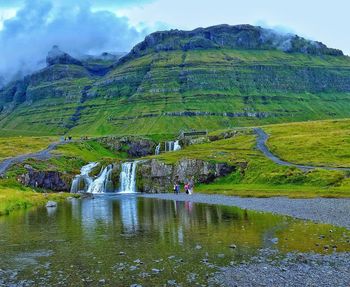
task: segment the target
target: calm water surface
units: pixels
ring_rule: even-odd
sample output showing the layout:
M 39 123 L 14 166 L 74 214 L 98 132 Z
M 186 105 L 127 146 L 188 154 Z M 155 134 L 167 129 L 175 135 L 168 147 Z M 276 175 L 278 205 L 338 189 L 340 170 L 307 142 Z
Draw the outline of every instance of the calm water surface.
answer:
M 145 286 L 195 286 L 206 285 L 207 279 L 221 267 L 250 260 L 261 248 L 274 248 L 282 254 L 289 252 L 316 252 L 320 253 L 350 251 L 350 232 L 345 229 L 292 219 L 287 217 L 247 211 L 232 207 L 219 206 L 142 198 L 135 195 L 114 195 L 82 200 L 75 199 L 61 204 L 55 209 L 40 208 L 16 213 L 5 217 L 0 217 L 0 286 L 129 286 L 136 283 Z

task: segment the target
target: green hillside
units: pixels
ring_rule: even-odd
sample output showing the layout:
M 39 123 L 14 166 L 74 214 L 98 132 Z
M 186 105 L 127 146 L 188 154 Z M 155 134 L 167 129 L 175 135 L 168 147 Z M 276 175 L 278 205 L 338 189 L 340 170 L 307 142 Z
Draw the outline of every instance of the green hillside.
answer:
M 306 40 L 296 36 L 290 39 L 270 39 L 260 40 L 266 31 L 262 28 L 250 26 L 217 26 L 205 29 L 186 32 L 175 30 L 151 34 L 128 54 L 101 74 L 90 70 L 88 66 L 76 61 L 69 62 L 70 58 L 53 62 L 46 68 L 26 78 L 22 81 L 11 84 L 0 91 L 0 127 L 4 132 L 48 135 L 55 134 L 92 135 L 117 134 L 153 134 L 176 133 L 184 129 L 205 129 L 212 130 L 237 126 L 248 126 L 273 123 L 350 117 L 350 58 L 342 55 L 341 51 L 330 49 L 320 43 Z M 281 44 L 290 43 L 290 47 L 281 49 Z

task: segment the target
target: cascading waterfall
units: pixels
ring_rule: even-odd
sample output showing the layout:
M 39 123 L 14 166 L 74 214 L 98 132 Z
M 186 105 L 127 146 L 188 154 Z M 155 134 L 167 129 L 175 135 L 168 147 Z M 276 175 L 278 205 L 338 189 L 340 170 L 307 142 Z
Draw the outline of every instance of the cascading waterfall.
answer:
M 160 154 L 161 144 L 159 143 L 156 147 L 155 151 L 155 155 L 159 155 Z
M 89 187 L 87 191 L 89 193 L 99 194 L 100 193 L 113 192 L 112 173 L 113 169 L 113 165 L 109 165 L 103 169 L 100 174 L 92 183 Z
M 109 165 L 101 170 L 100 174 L 94 179 L 89 176 L 90 172 L 99 164 L 97 163 L 91 163 L 81 168 L 81 173 L 75 177 L 72 183 L 71 190 L 72 193 L 85 192 L 89 193 L 98 194 L 106 193 L 115 191 L 112 179 L 113 165 Z M 137 161 L 132 162 L 127 162 L 122 164 L 122 170 L 120 174 L 120 186 L 119 193 L 124 194 L 136 193 L 136 173 Z
M 79 175 L 78 175 L 73 179 L 71 187 L 71 193 L 73 193 L 86 192 L 89 188 L 93 181 L 93 180 L 89 175 L 93 168 L 94 168 L 99 164 L 95 162 L 93 162 L 82 167 Z
M 119 193 L 124 194 L 132 193 L 136 193 L 136 173 L 137 161 L 133 161 L 135 162 L 127 162 L 122 164 L 122 171 L 120 175 L 120 189 Z
M 172 141 L 166 142 L 165 147 L 166 145 L 166 151 L 176 151 L 181 149 L 181 147 L 179 143 L 179 140 L 175 141 Z
M 179 143 L 179 140 L 178 140 L 174 142 L 174 148 L 173 149 L 174 151 L 181 150 L 181 147 Z

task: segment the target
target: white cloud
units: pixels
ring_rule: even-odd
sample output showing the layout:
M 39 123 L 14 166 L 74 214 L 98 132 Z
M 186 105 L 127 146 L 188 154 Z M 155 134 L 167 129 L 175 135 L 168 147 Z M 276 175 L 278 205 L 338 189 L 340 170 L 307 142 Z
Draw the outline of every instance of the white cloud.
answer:
M 16 15 L 17 9 L 15 8 L 1 8 L 0 11 L 0 30 L 4 29 L 3 28 L 3 25 L 5 21 L 9 19 L 14 17 Z
M 92 12 L 89 5 L 82 1 L 75 1 L 74 5 L 66 6 L 64 1 L 59 3 L 55 0 L 27 0 L 25 6 L 18 10 L 15 17 L 11 14 L 2 14 L 11 18 L 4 22 L 3 28 L 0 32 L 0 53 L 2 57 L 0 64 L 0 75 L 5 75 L 7 80 L 11 80 L 14 75 L 20 70 L 22 75 L 29 73 L 43 66 L 46 55 L 52 46 L 57 44 L 65 51 L 74 55 L 85 54 L 91 53 L 96 54 L 106 51 L 124 52 L 128 50 L 145 36 L 146 30 L 140 32 L 134 28 L 129 26 L 128 19 L 123 17 L 118 17 L 114 14 L 108 11 L 104 11 Z

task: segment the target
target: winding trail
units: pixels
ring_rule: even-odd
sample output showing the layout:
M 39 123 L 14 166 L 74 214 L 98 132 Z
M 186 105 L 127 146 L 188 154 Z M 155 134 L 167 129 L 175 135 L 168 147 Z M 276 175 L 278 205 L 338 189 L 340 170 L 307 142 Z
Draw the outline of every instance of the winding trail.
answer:
M 21 163 L 26 160 L 31 158 L 39 160 L 46 160 L 50 159 L 53 155 L 51 153 L 57 146 L 69 143 L 69 141 L 67 142 L 56 142 L 51 144 L 45 149 L 35 153 L 31 153 L 17 156 L 6 159 L 1 162 L 0 163 L 0 177 L 4 176 L 6 171 L 13 165 L 19 163 Z
M 269 137 L 269 136 L 265 131 L 260 128 L 255 128 L 254 130 L 257 136 L 257 149 L 261 151 L 265 156 L 274 162 L 279 165 L 285 166 L 296 167 L 304 171 L 307 171 L 315 169 L 335 170 L 336 171 L 350 171 L 350 168 L 335 167 L 321 166 L 316 166 L 304 165 L 296 164 L 282 160 L 277 156 L 272 153 L 269 149 L 267 145 L 267 141 Z

